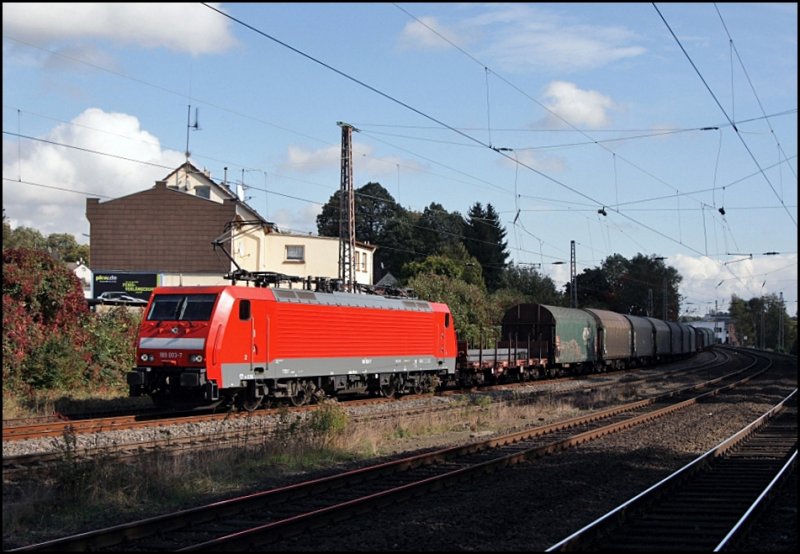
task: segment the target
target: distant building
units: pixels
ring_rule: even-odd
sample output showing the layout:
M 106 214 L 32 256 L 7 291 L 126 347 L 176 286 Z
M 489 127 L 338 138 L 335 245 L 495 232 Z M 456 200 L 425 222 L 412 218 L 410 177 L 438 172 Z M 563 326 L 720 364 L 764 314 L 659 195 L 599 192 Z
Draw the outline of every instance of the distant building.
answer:
M 736 338 L 734 325 L 729 315 L 725 314 L 720 314 L 704 320 L 689 322 L 693 327 L 704 327 L 713 330 L 716 344 L 730 344 L 734 346 L 738 344 Z
M 141 298 L 147 298 L 154 287 L 160 285 L 196 285 L 229 284 L 224 275 L 238 268 L 255 272 L 274 272 L 299 277 L 338 277 L 339 238 L 282 233 L 275 224 L 264 219 L 224 183 L 216 183 L 207 173 L 186 162 L 149 189 L 103 202 L 96 198 L 87 198 L 86 216 L 90 224 L 90 253 L 94 298 L 105 291 L 120 290 Z M 376 246 L 357 243 L 353 258 L 356 282 L 367 285 L 372 285 L 371 265 Z
M 92 298 L 92 279 L 93 275 L 91 269 L 86 265 L 82 259 L 77 262 L 68 262 L 67 266 L 78 278 L 81 282 L 85 298 Z

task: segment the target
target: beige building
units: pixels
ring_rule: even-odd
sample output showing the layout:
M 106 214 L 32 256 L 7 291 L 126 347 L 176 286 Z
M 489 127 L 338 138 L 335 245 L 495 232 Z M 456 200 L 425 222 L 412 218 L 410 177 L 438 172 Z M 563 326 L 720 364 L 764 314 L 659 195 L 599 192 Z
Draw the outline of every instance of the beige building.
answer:
M 87 218 L 90 223 L 91 270 L 95 275 L 93 297 L 114 286 L 107 283 L 122 283 L 118 288 L 147 298 L 153 285 L 195 285 L 230 284 L 224 275 L 239 269 L 251 272 L 270 272 L 302 278 L 313 277 L 337 278 L 339 273 L 339 238 L 283 233 L 272 223 L 265 220 L 244 201 L 241 191 L 237 194 L 224 183 L 215 182 L 207 171 L 200 171 L 188 161 L 150 189 L 101 203 L 97 198 L 87 199 Z M 377 247 L 358 242 L 352 259 L 356 283 L 372 286 L 372 258 Z M 147 285 L 137 285 L 133 276 L 141 276 Z

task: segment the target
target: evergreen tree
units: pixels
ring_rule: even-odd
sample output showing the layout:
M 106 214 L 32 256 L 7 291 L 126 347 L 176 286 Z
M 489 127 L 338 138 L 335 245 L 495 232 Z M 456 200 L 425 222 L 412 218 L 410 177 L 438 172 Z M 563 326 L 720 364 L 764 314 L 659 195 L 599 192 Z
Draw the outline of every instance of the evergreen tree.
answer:
M 491 292 L 496 290 L 502 286 L 502 277 L 509 255 L 505 239 L 506 231 L 500 224 L 498 215 L 491 204 L 487 204 L 485 210 L 480 202 L 476 202 L 469 210 L 467 219 L 464 224 L 464 243 L 469 253 L 477 259 L 482 267 L 487 289 Z
M 449 252 L 453 252 L 462 241 L 464 230 L 463 218 L 458 212 L 450 213 L 439 203 L 431 203 L 421 214 L 415 233 L 418 239 L 418 243 L 421 248 L 420 255 L 429 256 Z

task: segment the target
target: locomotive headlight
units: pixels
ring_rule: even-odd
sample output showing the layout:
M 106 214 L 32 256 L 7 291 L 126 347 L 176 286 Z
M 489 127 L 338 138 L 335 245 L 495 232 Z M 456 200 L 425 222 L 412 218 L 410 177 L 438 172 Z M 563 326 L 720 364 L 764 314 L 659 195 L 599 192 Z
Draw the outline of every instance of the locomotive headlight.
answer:
M 190 356 L 190 361 L 196 363 L 201 363 L 203 360 L 203 356 L 199 354 L 195 354 Z
M 153 354 L 148 354 L 144 353 L 140 355 L 140 359 L 144 362 L 151 362 L 155 359 Z

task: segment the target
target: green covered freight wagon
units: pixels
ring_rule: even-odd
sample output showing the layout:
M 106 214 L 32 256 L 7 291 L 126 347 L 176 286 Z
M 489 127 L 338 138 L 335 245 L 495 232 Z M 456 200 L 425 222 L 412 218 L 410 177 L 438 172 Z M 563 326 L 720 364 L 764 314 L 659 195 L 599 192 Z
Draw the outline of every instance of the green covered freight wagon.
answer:
M 501 331 L 502 339 L 526 345 L 532 357 L 546 362 L 549 367 L 569 367 L 575 365 L 593 366 L 597 360 L 597 325 L 593 316 L 584 310 L 537 304 L 520 304 L 511 308 L 504 314 Z

